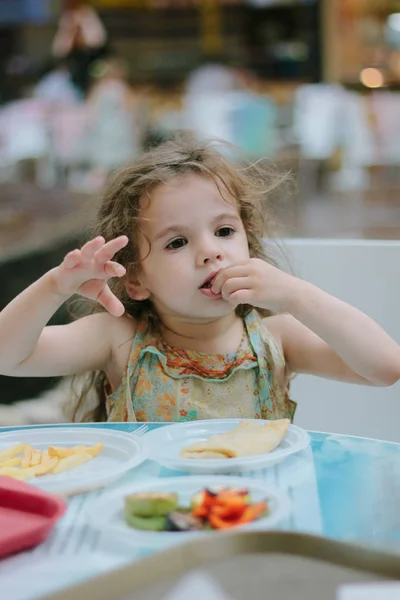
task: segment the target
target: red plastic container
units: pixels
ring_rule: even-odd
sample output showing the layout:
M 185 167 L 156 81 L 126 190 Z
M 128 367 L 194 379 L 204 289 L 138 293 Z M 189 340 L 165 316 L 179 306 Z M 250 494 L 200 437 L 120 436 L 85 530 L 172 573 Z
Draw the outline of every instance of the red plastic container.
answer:
M 57 496 L 46 493 L 22 481 L 15 480 L 9 477 L 0 477 L 0 558 L 36 546 L 45 540 L 52 530 L 57 520 L 62 517 L 66 509 L 66 502 Z

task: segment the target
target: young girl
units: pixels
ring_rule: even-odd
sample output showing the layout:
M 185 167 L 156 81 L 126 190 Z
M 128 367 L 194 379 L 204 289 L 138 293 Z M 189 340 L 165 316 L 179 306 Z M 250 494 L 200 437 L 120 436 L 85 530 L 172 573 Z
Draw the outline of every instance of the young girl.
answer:
M 110 185 L 99 211 L 98 236 L 66 256 L 62 264 L 51 270 L 12 301 L 0 314 L 0 373 L 13 376 L 64 376 L 91 372 L 91 390 L 97 393 L 96 409 L 88 413 L 89 389 L 82 391 L 77 412 L 80 420 L 139 421 L 173 421 L 230 417 L 274 419 L 294 415 L 295 405 L 288 397 L 289 376 L 297 372 L 370 385 L 392 385 L 400 376 L 400 347 L 372 320 L 356 309 L 271 264 L 263 238 L 266 232 L 259 210 L 268 188 L 260 168 L 233 166 L 209 145 L 199 144 L 184 135 L 144 154 L 138 162 L 122 170 Z M 65 326 L 45 326 L 58 307 L 76 293 L 95 302 L 101 310 Z

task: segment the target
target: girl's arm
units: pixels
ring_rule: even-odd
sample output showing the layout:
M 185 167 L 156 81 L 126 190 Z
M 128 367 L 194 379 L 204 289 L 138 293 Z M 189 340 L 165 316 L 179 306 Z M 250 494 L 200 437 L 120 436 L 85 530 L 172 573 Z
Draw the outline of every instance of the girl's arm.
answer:
M 53 376 L 73 374 L 90 370 L 103 369 L 112 354 L 114 325 L 118 316 L 123 314 L 123 306 L 111 292 L 106 282 L 110 277 L 123 275 L 126 271 L 117 263 L 110 261 L 114 254 L 126 244 L 126 238 L 118 238 L 106 244 L 103 238 L 97 238 L 87 244 L 80 250 L 76 250 L 67 255 L 62 264 L 46 274 L 10 302 L 0 314 L 0 373 L 5 375 L 20 376 Z M 111 314 L 103 313 L 83 318 L 68 325 L 45 327 L 56 310 L 75 292 L 92 299 L 97 299 Z
M 359 310 L 328 294 L 307 282 L 301 281 L 301 290 L 293 299 L 286 315 L 279 315 L 268 320 L 268 326 L 271 331 L 281 342 L 288 368 L 293 372 L 311 374 L 332 379 L 370 385 L 385 386 L 394 384 L 400 377 L 400 347 L 377 323 Z
M 243 303 L 271 310 L 279 315 L 268 319 L 268 327 L 281 343 L 290 370 L 322 376 L 329 378 L 374 385 L 391 385 L 400 378 L 400 347 L 377 323 L 360 311 L 311 284 L 286 273 L 259 259 L 251 259 L 247 264 L 230 267 L 220 272 L 214 281 L 212 288 L 215 293 L 221 293 L 224 298 L 236 306 Z

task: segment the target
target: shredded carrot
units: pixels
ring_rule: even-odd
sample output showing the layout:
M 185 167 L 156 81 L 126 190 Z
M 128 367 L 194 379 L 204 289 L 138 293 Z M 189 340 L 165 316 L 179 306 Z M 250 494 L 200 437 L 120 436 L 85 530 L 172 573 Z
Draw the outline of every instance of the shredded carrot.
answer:
M 208 519 L 210 523 L 214 529 L 228 529 L 237 526 L 238 523 L 237 520 L 225 520 L 219 517 L 213 513 L 211 513 L 208 518 Z
M 244 496 L 231 492 L 221 492 L 216 499 L 216 504 L 219 505 L 229 506 L 244 507 L 246 503 Z
M 203 505 L 198 505 L 191 511 L 193 516 L 199 518 L 206 518 L 209 512 L 209 510 Z
M 209 490 L 205 489 L 202 494 L 200 503 L 195 506 L 191 511 L 193 516 L 207 520 L 214 529 L 228 529 L 238 525 L 251 522 L 263 515 L 267 510 L 267 506 L 266 502 L 261 502 L 254 504 L 249 504 L 248 490 L 223 490 L 217 494 L 213 494 Z
M 251 522 L 257 519 L 264 513 L 267 511 L 267 505 L 265 501 L 247 506 L 244 511 L 237 524 L 242 524 L 246 523 Z

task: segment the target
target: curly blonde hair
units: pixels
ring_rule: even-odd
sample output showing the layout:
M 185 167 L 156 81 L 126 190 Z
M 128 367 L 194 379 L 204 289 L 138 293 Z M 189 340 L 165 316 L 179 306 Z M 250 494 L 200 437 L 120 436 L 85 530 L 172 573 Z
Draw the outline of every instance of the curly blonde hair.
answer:
M 110 286 L 114 294 L 123 304 L 127 313 L 138 320 L 144 310 L 148 310 L 150 301 L 135 301 L 128 297 L 125 287 L 126 276 L 133 279 L 139 274 L 141 261 L 139 246 L 141 222 L 141 204 L 144 197 L 150 197 L 151 189 L 160 184 L 167 184 L 172 180 L 190 174 L 197 174 L 211 179 L 217 187 L 222 197 L 227 196 L 236 200 L 247 236 L 250 256 L 277 264 L 263 238 L 272 238 L 272 221 L 267 199 L 287 178 L 287 174 L 278 172 L 272 167 L 266 167 L 264 162 L 250 163 L 245 161 L 231 162 L 218 149 L 221 144 L 232 153 L 232 147 L 217 141 L 199 142 L 190 134 L 184 132 L 146 152 L 135 162 L 119 170 L 109 182 L 99 209 L 93 234 L 102 236 L 108 241 L 122 235 L 128 236 L 129 243 L 117 253 L 115 259 L 127 269 L 125 277 L 111 280 Z M 99 400 L 98 406 L 89 417 L 94 420 L 106 420 L 104 387 L 106 380 L 104 372 L 92 373 L 85 386 L 80 386 L 74 417 L 74 421 L 90 389 L 95 389 Z M 253 308 L 243 304 L 236 310 L 242 317 Z M 90 313 L 104 310 L 99 305 L 92 306 Z M 260 311 L 265 317 L 269 312 Z

